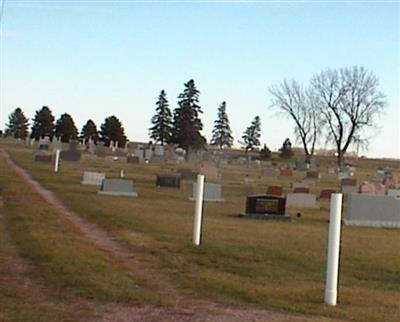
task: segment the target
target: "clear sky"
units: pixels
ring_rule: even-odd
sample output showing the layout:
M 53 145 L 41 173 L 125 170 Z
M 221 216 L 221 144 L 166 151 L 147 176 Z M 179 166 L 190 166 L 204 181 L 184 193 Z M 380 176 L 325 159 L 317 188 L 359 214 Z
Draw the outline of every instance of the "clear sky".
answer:
M 377 75 L 388 102 L 386 112 L 379 120 L 380 132 L 375 133 L 367 155 L 378 157 L 400 157 L 400 16 L 399 1 L 176 1 L 30 1 L 6 0 L 2 26 L 2 61 L 1 80 L 2 126 L 6 123 L 8 114 L 17 107 L 21 107 L 29 118 L 43 105 L 50 106 L 57 119 L 64 111 L 72 115 L 79 129 L 91 117 L 99 126 L 104 118 L 113 114 L 120 118 L 130 140 L 148 141 L 148 130 L 159 91 L 165 88 L 172 109 L 176 107 L 178 93 L 182 92 L 184 82 L 194 79 L 200 91 L 200 104 L 203 110 L 204 134 L 209 140 L 219 104 L 225 100 L 236 143 L 256 114 L 262 118 L 262 141 L 275 151 L 287 136 L 294 142 L 292 121 L 279 118 L 269 107 L 268 87 L 285 78 L 293 78 L 305 83 L 316 73 L 328 67 L 337 68 L 361 64 Z

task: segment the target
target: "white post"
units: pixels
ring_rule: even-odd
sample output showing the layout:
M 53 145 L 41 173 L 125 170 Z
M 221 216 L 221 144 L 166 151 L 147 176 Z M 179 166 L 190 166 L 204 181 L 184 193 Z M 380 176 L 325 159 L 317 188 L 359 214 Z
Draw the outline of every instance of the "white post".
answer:
M 342 201 L 342 193 L 335 193 L 331 195 L 329 229 L 328 243 L 327 266 L 326 282 L 325 293 L 325 303 L 329 305 L 335 306 L 337 303 L 337 288 L 338 284 L 339 262 L 341 223 Z
M 197 177 L 196 192 L 194 221 L 193 232 L 193 243 L 198 246 L 199 246 L 201 242 L 202 218 L 203 199 L 204 187 L 204 175 L 199 174 Z
M 59 168 L 60 151 L 58 148 L 56 151 L 55 163 L 54 168 L 54 172 L 58 172 Z

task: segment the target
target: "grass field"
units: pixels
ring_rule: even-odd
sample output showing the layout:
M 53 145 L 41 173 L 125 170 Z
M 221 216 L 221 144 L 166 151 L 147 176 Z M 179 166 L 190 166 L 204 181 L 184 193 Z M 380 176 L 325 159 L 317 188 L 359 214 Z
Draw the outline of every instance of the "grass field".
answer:
M 398 230 L 349 227 L 343 227 L 339 306 L 332 308 L 323 304 L 329 207 L 328 201 L 322 201 L 320 210 L 287 209 L 294 219 L 290 222 L 277 222 L 242 219 L 237 216 L 244 208 L 243 181 L 246 173 L 254 181 L 257 191 L 264 192 L 269 184 L 281 184 L 288 192 L 290 182 L 303 177 L 304 173 L 296 172 L 292 179 L 260 178 L 258 171 L 230 165 L 222 169 L 224 203 L 206 203 L 204 212 L 203 245 L 199 247 L 191 246 L 191 237 L 194 203 L 188 200 L 192 185 L 186 182 L 181 190 L 155 188 L 155 173 L 160 172 L 160 166 L 151 164 L 131 165 L 118 161 L 91 160 L 87 158 L 80 162 L 62 163 L 59 174 L 53 173 L 51 164 L 33 163 L 32 150 L 3 144 L 15 161 L 47 188 L 55 192 L 69 208 L 102 227 L 133 250 L 136 258 L 151 265 L 177 289 L 193 292 L 196 296 L 239 307 L 254 307 L 350 321 L 400 321 L 400 235 Z M 1 252 L 11 256 L 18 255 L 33 263 L 31 277 L 46 286 L 50 301 L 73 301 L 81 298 L 99 301 L 116 301 L 137 304 L 165 305 L 165 300 L 146 284 L 146 272 L 131 272 L 108 253 L 98 250 L 81 235 L 66 219 L 60 218 L 54 210 L 45 206 L 42 200 L 14 174 L 8 170 L 2 157 L 0 163 L 0 180 L 5 201 L 5 218 L 1 224 Z M 80 182 L 84 170 L 106 172 L 107 177 L 118 177 L 122 168 L 126 178 L 134 180 L 140 197 L 133 198 L 98 196 L 96 187 L 81 186 Z M 17 311 L 39 317 L 43 313 L 55 318 L 59 314 L 49 307 L 40 314 L 35 307 L 35 299 L 19 310 L 19 294 L 7 294 L 8 290 L 0 288 L 0 320 L 18 320 Z M 384 165 L 378 161 L 360 160 L 356 175 L 357 179 L 368 180 L 377 166 Z M 322 178 L 310 192 L 316 192 L 323 188 L 339 187 L 335 176 L 324 173 Z M 395 173 L 400 174 L 400 163 L 390 162 Z M 293 216 L 300 211 L 301 219 Z M 87 312 L 77 312 L 84 318 Z

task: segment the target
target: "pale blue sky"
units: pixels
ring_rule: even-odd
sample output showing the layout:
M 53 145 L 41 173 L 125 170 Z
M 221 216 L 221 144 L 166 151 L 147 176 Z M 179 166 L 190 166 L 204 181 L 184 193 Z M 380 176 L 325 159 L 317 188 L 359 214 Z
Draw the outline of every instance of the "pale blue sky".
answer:
M 312 1 L 240 1 L 44 1 L 6 0 L 2 29 L 2 87 L 3 127 L 9 113 L 16 107 L 21 107 L 30 119 L 43 104 L 49 106 L 57 118 L 66 111 L 73 116 L 79 129 L 91 117 L 99 126 L 106 116 L 114 114 L 122 120 L 129 139 L 148 141 L 148 129 L 159 91 L 165 88 L 172 109 L 176 107 L 177 96 L 183 89 L 183 83 L 193 78 L 201 92 L 200 103 L 203 109 L 204 133 L 209 140 L 219 104 L 225 100 L 236 142 L 256 114 L 262 119 L 262 142 L 274 149 L 279 148 L 286 137 L 293 139 L 293 123 L 276 117 L 275 112 L 269 109 L 268 87 L 285 78 L 294 78 L 306 83 L 312 75 L 328 67 L 338 68 L 358 64 L 366 67 L 377 75 L 388 102 L 386 113 L 380 119 L 381 131 L 374 137 L 367 155 L 375 156 L 400 157 L 400 108 L 399 103 L 400 41 L 399 2 L 343 1 L 316 2 Z

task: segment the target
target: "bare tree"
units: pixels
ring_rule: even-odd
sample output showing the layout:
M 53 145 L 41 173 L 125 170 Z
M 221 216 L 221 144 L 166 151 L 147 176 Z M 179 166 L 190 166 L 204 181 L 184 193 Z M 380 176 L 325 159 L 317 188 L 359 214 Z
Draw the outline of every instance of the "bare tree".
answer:
M 375 125 L 374 118 L 381 113 L 386 104 L 385 97 L 378 89 L 379 83 L 377 77 L 362 67 L 355 66 L 353 67 L 336 70 L 329 69 L 314 76 L 311 82 L 314 103 L 325 122 L 328 130 L 327 139 L 335 144 L 337 151 L 338 166 L 343 166 L 344 162 L 344 157 L 350 145 L 361 141 L 363 136 L 363 131 Z M 364 141 L 369 140 L 365 137 Z
M 299 84 L 293 80 L 289 82 L 285 80 L 278 85 L 270 87 L 269 91 L 272 96 L 271 105 L 272 107 L 279 108 L 284 116 L 292 119 L 295 123 L 295 133 L 296 137 L 302 144 L 306 157 L 306 161 L 309 162 L 314 153 L 317 139 L 323 127 L 321 123 L 320 114 L 316 108 L 314 99 L 311 91 L 306 90 Z

